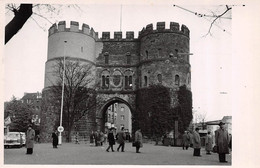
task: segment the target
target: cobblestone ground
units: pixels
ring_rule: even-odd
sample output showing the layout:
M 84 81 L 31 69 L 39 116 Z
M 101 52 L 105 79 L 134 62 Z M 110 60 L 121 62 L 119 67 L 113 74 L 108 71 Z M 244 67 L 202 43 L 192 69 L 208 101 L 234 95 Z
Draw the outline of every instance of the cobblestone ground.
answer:
M 104 147 L 94 147 L 84 143 L 78 144 L 68 143 L 64 143 L 56 149 L 52 148 L 52 144 L 48 143 L 44 143 L 40 144 L 35 144 L 34 151 L 32 155 L 25 155 L 26 149 L 24 148 L 18 148 L 4 149 L 4 164 L 29 164 L 52 165 L 62 164 L 79 165 L 225 165 L 223 166 L 231 165 L 231 155 L 227 155 L 227 159 L 228 163 L 218 163 L 218 155 L 214 153 L 211 155 L 207 155 L 204 148 L 201 149 L 201 153 L 202 157 L 193 157 L 193 148 L 189 148 L 188 150 L 184 150 L 180 147 L 176 147 L 156 146 L 153 144 L 144 144 L 143 148 L 140 149 L 141 153 L 135 153 L 135 148 L 131 146 L 131 143 L 126 143 L 125 152 L 117 152 L 116 149 L 118 145 L 117 143 L 114 147 L 115 152 L 106 152 L 107 145 L 104 145 Z

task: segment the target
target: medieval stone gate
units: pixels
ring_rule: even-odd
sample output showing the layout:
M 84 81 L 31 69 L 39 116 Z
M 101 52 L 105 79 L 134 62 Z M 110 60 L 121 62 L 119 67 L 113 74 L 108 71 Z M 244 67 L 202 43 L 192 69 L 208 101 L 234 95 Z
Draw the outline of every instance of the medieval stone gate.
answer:
M 189 29 L 184 25 L 181 26 L 177 23 L 171 22 L 169 28 L 166 28 L 164 22 L 158 22 L 155 30 L 152 24 L 148 25 L 140 31 L 136 39 L 133 31 L 127 31 L 124 39 L 121 32 L 114 32 L 114 37 L 110 39 L 110 32 L 102 32 L 101 37 L 91 28 L 87 24 L 83 24 L 80 30 L 78 22 L 72 21 L 68 29 L 64 20 L 55 25 L 50 26 L 48 38 L 48 57 L 45 66 L 45 80 L 43 93 L 43 100 L 48 100 L 48 94 L 44 93 L 46 91 L 55 84 L 57 80 L 53 73 L 53 66 L 55 61 L 65 56 L 70 58 L 70 60 L 79 61 L 85 64 L 90 64 L 94 67 L 92 72 L 95 77 L 95 89 L 97 92 L 95 114 L 88 122 L 84 121 L 79 122 L 79 128 L 85 135 L 89 135 L 91 130 L 104 130 L 104 112 L 108 106 L 116 102 L 124 103 L 129 107 L 132 113 L 136 111 L 137 104 L 136 99 L 136 90 L 159 84 L 176 91 L 181 85 L 186 85 L 188 90 L 191 90 L 191 78 L 189 58 Z M 53 130 L 56 121 L 59 117 L 54 117 L 52 108 L 48 108 L 48 102 L 45 102 L 45 108 L 42 112 L 42 135 L 48 137 L 47 140 L 51 140 L 49 136 Z M 176 105 L 174 97 L 171 101 L 172 106 Z

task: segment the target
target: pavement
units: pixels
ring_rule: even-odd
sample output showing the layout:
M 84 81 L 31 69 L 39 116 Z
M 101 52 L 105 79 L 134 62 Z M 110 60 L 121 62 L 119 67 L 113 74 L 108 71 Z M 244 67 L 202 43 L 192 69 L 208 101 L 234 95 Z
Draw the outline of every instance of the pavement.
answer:
M 34 145 L 34 153 L 31 155 L 26 155 L 26 147 L 18 148 L 10 148 L 4 149 L 4 165 L 29 165 L 33 164 L 40 165 L 219 165 L 228 166 L 232 165 L 231 158 L 232 154 L 226 156 L 228 163 L 220 163 L 218 160 L 218 154 L 214 153 L 211 155 L 206 155 L 206 152 L 204 148 L 201 149 L 201 157 L 193 157 L 193 148 L 189 148 L 188 150 L 183 150 L 182 147 L 175 147 L 156 145 L 149 143 L 144 143 L 143 148 L 139 149 L 141 153 L 135 153 L 135 147 L 132 147 L 132 143 L 125 143 L 125 152 L 117 152 L 116 149 L 118 147 L 118 143 L 114 147 L 115 152 L 106 152 L 107 144 L 102 147 L 98 146 L 99 147 L 91 146 L 88 144 L 83 143 L 79 144 L 69 143 L 64 143 L 56 149 L 52 147 L 52 143 L 42 143 Z

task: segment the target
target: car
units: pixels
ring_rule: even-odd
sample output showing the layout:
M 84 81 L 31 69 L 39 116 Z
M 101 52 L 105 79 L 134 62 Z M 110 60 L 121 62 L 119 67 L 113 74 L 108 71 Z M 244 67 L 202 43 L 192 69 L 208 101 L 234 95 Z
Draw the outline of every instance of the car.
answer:
M 25 139 L 25 134 L 24 134 L 20 132 L 9 132 L 5 135 L 4 140 L 4 146 L 5 148 L 16 147 L 22 147 L 25 142 L 24 137 Z

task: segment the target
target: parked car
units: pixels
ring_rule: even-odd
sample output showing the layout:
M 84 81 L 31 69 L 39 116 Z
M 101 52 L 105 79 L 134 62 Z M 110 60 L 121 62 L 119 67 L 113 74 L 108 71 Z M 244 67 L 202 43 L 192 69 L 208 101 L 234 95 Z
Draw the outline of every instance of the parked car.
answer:
M 22 139 L 22 146 L 25 146 L 26 142 L 26 136 L 24 132 L 20 132 Z
M 25 145 L 25 133 L 19 132 L 8 132 L 6 136 L 5 134 L 4 141 L 4 146 L 5 148 L 16 147 L 23 147 L 21 146 Z

